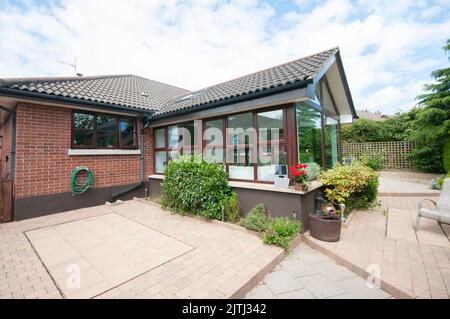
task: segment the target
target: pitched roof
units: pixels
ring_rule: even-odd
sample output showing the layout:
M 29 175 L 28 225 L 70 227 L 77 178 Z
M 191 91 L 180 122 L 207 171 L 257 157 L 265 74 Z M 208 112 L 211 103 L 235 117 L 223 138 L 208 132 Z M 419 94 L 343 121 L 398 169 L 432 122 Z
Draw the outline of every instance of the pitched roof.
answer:
M 312 79 L 321 69 L 331 56 L 335 55 L 339 51 L 338 47 L 273 67 L 241 77 L 196 91 L 177 98 L 172 100 L 156 112 L 156 116 L 211 103 L 226 100 L 245 95 L 287 85 L 293 83 Z
M 391 116 L 384 114 L 383 114 L 380 112 L 379 111 L 373 112 L 366 110 L 357 110 L 357 112 L 358 118 L 363 119 L 368 119 L 380 122 L 385 121 L 390 118 L 391 118 Z
M 0 89 L 5 88 L 20 91 L 25 91 L 37 93 L 44 95 L 51 95 L 87 101 L 127 107 L 134 109 L 154 111 L 160 108 L 170 100 L 177 96 L 184 95 L 190 91 L 133 75 L 110 75 L 108 76 L 64 77 L 46 78 L 30 78 L 8 79 L 0 79 Z
M 314 78 L 328 60 L 338 52 L 338 47 L 328 50 L 228 81 L 193 92 L 133 75 L 90 76 L 80 77 L 38 78 L 0 79 L 0 95 L 3 88 L 11 92 L 32 92 L 44 97 L 54 96 L 89 102 L 93 102 L 125 107 L 132 109 L 144 111 L 155 111 L 155 116 L 168 115 L 175 112 L 222 101 L 232 103 L 234 98 L 245 97 L 252 98 L 254 93 L 268 92 L 272 89 L 286 87 L 291 84 L 303 83 Z

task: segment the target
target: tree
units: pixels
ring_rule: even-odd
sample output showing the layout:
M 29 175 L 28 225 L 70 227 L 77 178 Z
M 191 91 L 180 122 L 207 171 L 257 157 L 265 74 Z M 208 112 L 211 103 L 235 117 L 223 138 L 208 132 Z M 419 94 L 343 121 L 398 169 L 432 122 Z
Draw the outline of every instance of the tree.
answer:
M 436 83 L 424 85 L 424 90 L 428 93 L 420 94 L 417 98 L 422 109 L 417 115 L 417 118 L 412 122 L 414 130 L 412 132 L 411 139 L 417 142 L 418 146 L 412 153 L 412 157 L 415 162 L 422 170 L 440 172 L 444 171 L 444 145 L 450 138 L 450 67 L 433 71 L 431 77 L 435 79 Z M 448 39 L 446 44 L 443 49 L 449 57 L 450 62 L 450 39 Z

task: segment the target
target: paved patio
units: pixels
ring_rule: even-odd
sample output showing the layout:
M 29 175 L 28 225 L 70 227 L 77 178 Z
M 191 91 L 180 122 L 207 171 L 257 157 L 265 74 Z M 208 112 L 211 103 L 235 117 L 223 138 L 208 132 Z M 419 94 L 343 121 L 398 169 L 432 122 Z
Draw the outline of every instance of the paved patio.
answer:
M 440 175 L 433 174 L 402 171 L 381 171 L 379 181 L 380 182 L 379 189 L 379 196 L 404 196 L 408 197 L 419 196 L 439 196 L 440 191 L 431 189 L 430 185 L 432 179 L 437 177 Z
M 302 243 L 283 261 L 254 288 L 245 297 L 249 299 L 273 299 L 277 298 L 286 299 L 318 299 L 322 298 L 341 299 L 381 299 L 390 298 L 392 297 L 381 289 L 368 287 L 367 282 L 356 274 L 344 267 L 336 264 L 332 259 L 311 248 L 304 243 Z
M 412 218 L 419 202 L 422 197 L 381 197 L 382 209 L 354 212 L 349 225 L 342 229 L 341 241 L 334 243 L 328 243 L 317 240 L 306 234 L 305 239 L 309 244 L 365 278 L 375 269 L 379 269 L 381 276 L 381 287 L 395 297 L 404 298 L 450 298 L 450 249 L 445 232 L 440 228 L 440 235 L 437 231 L 437 223 L 422 218 L 420 230 L 416 235 L 412 228 Z
M 0 298 L 221 298 L 242 296 L 285 255 L 280 248 L 264 245 L 258 237 L 250 233 L 233 229 L 220 224 L 172 214 L 151 203 L 134 200 L 115 205 L 105 205 L 12 223 L 0 225 Z

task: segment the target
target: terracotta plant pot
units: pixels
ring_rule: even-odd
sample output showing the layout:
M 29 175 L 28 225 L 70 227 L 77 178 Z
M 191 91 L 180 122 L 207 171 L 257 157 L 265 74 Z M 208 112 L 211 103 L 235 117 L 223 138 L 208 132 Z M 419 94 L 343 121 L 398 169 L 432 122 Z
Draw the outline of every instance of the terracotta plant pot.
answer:
M 295 183 L 294 181 L 293 185 L 295 190 L 304 192 L 306 188 L 306 185 L 301 183 Z
M 328 242 L 335 242 L 339 241 L 341 232 L 341 217 L 334 215 L 325 215 L 309 214 L 309 222 L 310 232 L 311 236 L 317 239 Z

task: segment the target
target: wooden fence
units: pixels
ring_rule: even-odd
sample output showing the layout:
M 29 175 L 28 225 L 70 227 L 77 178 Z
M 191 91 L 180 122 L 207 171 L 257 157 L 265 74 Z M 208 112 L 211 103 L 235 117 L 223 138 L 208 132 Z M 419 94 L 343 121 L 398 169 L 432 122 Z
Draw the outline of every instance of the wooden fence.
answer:
M 408 141 L 393 141 L 391 142 L 377 142 L 355 143 L 343 143 L 342 148 L 342 154 L 343 158 L 349 157 L 358 158 L 363 155 L 379 154 L 383 156 L 385 168 L 390 169 L 410 169 L 414 168 L 412 161 L 408 157 L 414 147 L 414 142 Z

